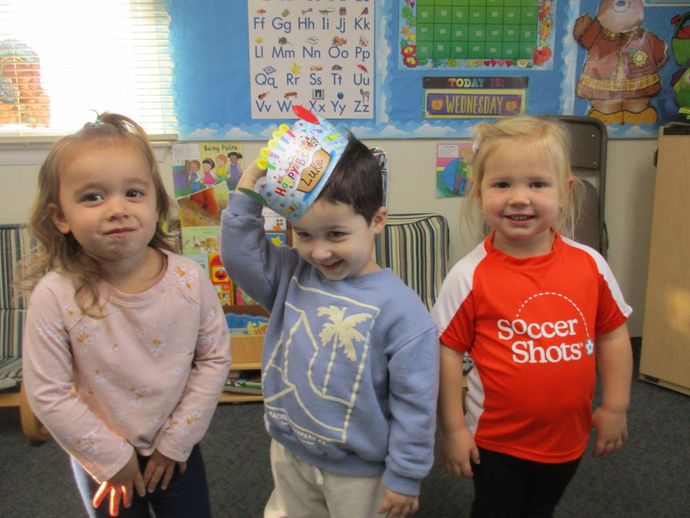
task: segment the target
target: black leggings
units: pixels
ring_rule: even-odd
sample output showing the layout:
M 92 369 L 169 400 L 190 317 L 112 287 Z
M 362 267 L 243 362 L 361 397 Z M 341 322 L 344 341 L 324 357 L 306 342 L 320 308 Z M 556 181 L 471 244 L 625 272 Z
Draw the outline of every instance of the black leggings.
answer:
M 552 518 L 555 508 L 577 469 L 580 459 L 566 463 L 552 464 L 530 461 L 479 448 L 480 464 L 472 464 L 475 497 L 471 509 L 471 518 Z
M 178 465 L 175 466 L 175 472 L 167 489 L 163 490 L 158 486 L 155 491 L 142 498 L 134 491 L 131 508 L 127 509 L 121 502 L 118 518 L 148 518 L 152 515 L 149 510 L 149 504 L 153 509 L 156 516 L 166 518 L 210 518 L 211 514 L 208 488 L 203 459 L 199 445 L 195 445 L 187 461 L 187 468 L 184 474 L 180 475 Z M 108 518 L 109 496 L 106 497 L 97 509 L 93 508 L 91 501 L 99 485 L 74 458 L 71 458 L 72 468 L 87 514 L 91 518 Z M 143 474 L 147 461 L 146 457 L 138 456 L 140 469 Z

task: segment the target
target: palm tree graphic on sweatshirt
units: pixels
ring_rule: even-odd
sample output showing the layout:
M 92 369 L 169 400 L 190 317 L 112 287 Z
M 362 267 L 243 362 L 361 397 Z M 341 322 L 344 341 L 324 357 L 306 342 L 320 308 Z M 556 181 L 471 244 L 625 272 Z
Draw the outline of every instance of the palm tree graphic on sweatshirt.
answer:
M 310 297 L 301 300 L 306 307 L 299 307 L 289 302 L 285 302 L 285 328 L 264 366 L 264 403 L 273 426 L 291 430 L 304 444 L 331 443 L 345 443 L 347 431 L 365 369 L 369 347 L 369 335 L 380 309 L 345 297 L 321 292 L 321 298 Z M 311 301 L 321 302 L 318 306 L 308 306 Z
M 332 368 L 335 361 L 338 348 L 342 348 L 345 355 L 352 362 L 356 361 L 357 355 L 356 350 L 353 343 L 364 341 L 365 336 L 356 329 L 356 325 L 367 320 L 372 318 L 372 314 L 362 313 L 356 314 L 345 317 L 347 307 L 332 306 L 318 308 L 317 313 L 318 316 L 328 316 L 331 322 L 324 324 L 319 334 L 319 338 L 323 347 L 331 346 L 331 353 L 322 391 L 326 394 Z

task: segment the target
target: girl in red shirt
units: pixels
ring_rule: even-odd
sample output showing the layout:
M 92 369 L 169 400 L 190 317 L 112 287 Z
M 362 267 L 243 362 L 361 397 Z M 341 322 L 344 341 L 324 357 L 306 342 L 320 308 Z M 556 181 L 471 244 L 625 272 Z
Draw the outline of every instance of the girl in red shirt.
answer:
M 441 331 L 441 381 L 439 401 L 442 463 L 452 474 L 473 477 L 475 493 L 471 517 L 550 517 L 575 472 L 588 441 L 590 427 L 596 428 L 595 457 L 619 450 L 627 438 L 627 417 L 632 370 L 632 354 L 626 322 L 631 312 L 606 261 L 597 251 L 569 239 L 574 226 L 573 188 L 579 184 L 571 172 L 568 134 L 556 121 L 532 117 L 517 117 L 477 126 L 468 206 L 478 207 L 490 233 L 486 239 L 452 268 L 444 282 L 432 314 Z M 466 352 L 476 364 L 467 377 L 468 392 L 463 409 L 463 356 Z M 602 392 L 601 405 L 592 413 L 597 371 L 600 376 Z

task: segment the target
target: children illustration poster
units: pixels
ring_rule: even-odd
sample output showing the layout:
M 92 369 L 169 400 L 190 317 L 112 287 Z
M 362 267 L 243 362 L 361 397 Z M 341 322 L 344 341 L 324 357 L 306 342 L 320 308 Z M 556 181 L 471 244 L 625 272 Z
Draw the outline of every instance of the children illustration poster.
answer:
M 227 206 L 228 192 L 234 190 L 242 170 L 242 144 L 234 142 L 190 142 L 174 144 L 172 149 L 173 161 L 173 180 L 174 194 L 179 206 L 180 223 L 182 227 L 198 227 L 219 226 L 221 211 Z
M 222 211 L 227 205 L 230 192 L 235 189 L 243 168 L 243 143 L 226 141 L 222 142 L 179 142 L 172 146 L 172 169 L 174 193 L 179 209 L 181 245 L 183 254 L 197 262 L 208 274 L 222 304 L 227 307 L 257 305 L 245 293 L 233 284 L 220 259 L 220 223 Z M 267 236 L 278 246 L 288 244 L 288 226 L 285 218 L 266 208 L 264 213 Z
M 687 81 L 679 81 L 689 67 L 686 59 L 690 16 L 690 2 L 675 0 L 494 0 L 457 2 L 448 0 L 251 0 L 221 3 L 213 0 L 170 0 L 171 30 L 174 51 L 176 107 L 180 135 L 187 140 L 268 140 L 280 123 L 291 117 L 290 106 L 300 103 L 351 131 L 360 138 L 469 138 L 475 124 L 515 112 L 537 115 L 604 115 L 609 138 L 656 138 L 659 126 L 682 118 L 678 97 L 689 99 Z M 493 100 L 508 93 L 495 88 L 497 79 L 507 84 L 519 83 L 501 110 L 479 112 L 470 118 L 465 110 L 455 110 L 440 118 L 424 101 L 451 106 L 447 93 L 457 100 L 470 100 L 471 91 L 463 96 L 458 85 L 474 84 L 473 79 L 485 79 L 484 86 L 473 95 L 483 99 L 488 85 L 494 84 Z M 613 55 L 594 48 L 596 34 L 621 47 L 623 63 L 608 64 L 601 56 Z M 428 86 L 442 79 L 453 80 L 454 90 L 432 99 Z M 626 40 L 642 36 L 659 38 L 648 48 Z M 601 79 L 606 68 L 619 74 L 611 79 Z M 354 112 L 365 104 L 369 100 L 368 112 Z
M 374 62 L 374 2 L 321 2 L 309 0 L 249 0 L 248 12 L 251 106 L 252 117 L 256 119 L 271 119 L 294 118 L 291 108 L 295 104 L 306 106 L 314 113 L 332 119 L 372 118 L 372 109 Z
M 439 143 L 436 147 L 436 197 L 441 198 L 459 196 L 464 196 L 469 186 L 469 160 L 472 154 L 472 143 Z

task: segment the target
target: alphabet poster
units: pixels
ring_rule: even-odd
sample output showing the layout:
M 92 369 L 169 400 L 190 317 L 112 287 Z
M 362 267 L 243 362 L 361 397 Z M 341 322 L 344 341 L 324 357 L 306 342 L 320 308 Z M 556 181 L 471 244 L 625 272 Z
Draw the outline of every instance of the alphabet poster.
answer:
M 317 2 L 306 0 L 288 2 L 275 0 L 251 0 L 248 10 L 250 65 L 251 113 L 253 119 L 295 119 L 291 107 L 295 104 L 302 105 L 324 118 L 334 119 L 373 118 L 372 104 L 374 80 L 374 2 Z

